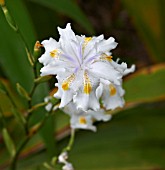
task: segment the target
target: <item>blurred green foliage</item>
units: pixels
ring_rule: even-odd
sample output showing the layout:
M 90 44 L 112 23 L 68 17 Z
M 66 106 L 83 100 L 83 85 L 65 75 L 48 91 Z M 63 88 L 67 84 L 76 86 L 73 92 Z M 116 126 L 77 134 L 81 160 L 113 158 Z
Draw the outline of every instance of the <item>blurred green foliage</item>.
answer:
M 125 80 L 124 87 L 126 91 L 125 99 L 127 103 L 125 109 L 115 111 L 119 115 L 114 115 L 114 119 L 108 123 L 104 124 L 99 123 L 98 133 L 84 132 L 79 131 L 76 139 L 75 146 L 71 154 L 70 160 L 74 163 L 76 168 L 86 170 L 126 169 L 137 170 L 144 169 L 165 168 L 164 159 L 165 146 L 164 142 L 165 138 L 163 131 L 165 130 L 164 121 L 165 107 L 163 103 L 165 100 L 165 64 L 157 64 L 165 61 L 164 55 L 165 45 L 165 16 L 164 12 L 165 2 L 162 0 L 150 0 L 152 1 L 142 0 L 135 1 L 129 0 L 121 0 L 124 6 L 124 10 L 129 13 L 139 36 L 141 37 L 149 52 L 149 59 L 157 65 L 139 69 L 139 71 Z M 13 109 L 17 108 L 22 114 L 27 106 L 26 102 L 16 93 L 16 82 L 20 83 L 27 91 L 31 91 L 33 78 L 32 70 L 28 62 L 24 48 L 18 35 L 8 26 L 1 9 L 0 10 L 0 74 L 1 78 L 0 81 L 5 87 L 5 91 L 0 85 L 0 111 L 4 116 L 6 123 L 5 127 L 7 128 L 15 143 L 19 144 L 20 138 L 24 136 L 23 130 L 18 120 L 14 118 Z M 56 31 L 56 26 L 66 25 L 66 22 L 71 22 L 81 29 L 84 28 L 86 33 L 91 34 L 95 32 L 90 18 L 82 8 L 77 1 L 71 0 L 5 0 L 9 9 L 20 29 L 31 51 L 32 51 L 36 40 L 41 40 L 51 36 L 57 36 Z M 66 137 L 68 133 L 68 117 L 59 111 L 56 116 L 51 116 L 39 134 L 35 135 L 30 141 L 21 155 L 22 160 L 19 166 L 21 170 L 23 169 L 28 170 L 44 169 L 41 163 L 50 159 L 50 157 L 59 151 L 68 139 Z M 0 169 L 5 169 L 9 162 L 10 157 L 2 139 L 2 135 L 0 135 Z M 38 87 L 33 99 L 33 103 L 42 102 L 44 97 L 48 95 L 49 91 L 49 87 L 47 83 L 43 83 Z M 35 113 L 31 120 L 31 125 L 42 119 L 45 111 L 41 109 Z M 2 123 L 0 125 L 1 132 L 3 128 Z M 2 121 L 2 117 L 0 117 L 0 123 Z M 56 143 L 54 135 L 57 139 Z M 47 148 L 47 155 L 45 149 L 45 148 Z

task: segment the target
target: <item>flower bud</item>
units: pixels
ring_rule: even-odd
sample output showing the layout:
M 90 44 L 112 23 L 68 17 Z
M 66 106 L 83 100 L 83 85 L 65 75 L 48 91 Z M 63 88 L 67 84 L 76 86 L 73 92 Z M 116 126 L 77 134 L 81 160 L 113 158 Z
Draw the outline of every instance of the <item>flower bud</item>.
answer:
M 35 46 L 34 44 L 34 48 L 33 55 L 36 60 L 39 56 L 40 58 L 41 52 L 41 48 L 42 46 L 39 41 L 36 41 Z
M 34 82 L 38 84 L 41 83 L 45 82 L 51 79 L 53 77 L 50 75 L 46 76 L 42 76 L 35 79 Z
M 5 1 L 1 0 L 0 0 L 1 2 L 2 9 L 6 19 L 8 23 L 13 30 L 17 32 L 18 30 L 18 28 L 13 18 L 9 12 L 7 8 L 3 2 Z
M 34 66 L 34 59 L 32 55 L 30 53 L 27 48 L 25 48 L 29 62 L 32 67 Z
M 44 102 L 41 102 L 43 103 L 39 103 L 35 105 L 30 109 L 28 110 L 28 114 L 29 113 L 37 109 L 46 105 L 48 103 Z
M 20 95 L 28 100 L 28 101 L 31 100 L 30 96 L 29 95 L 25 89 L 18 83 L 16 85 L 17 90 Z
M 15 154 L 16 152 L 15 146 L 12 139 L 11 138 L 6 128 L 3 128 L 2 131 L 3 138 L 6 146 L 12 158 Z
M 51 163 L 53 166 L 56 165 L 57 161 L 58 158 L 56 156 L 52 158 Z
M 40 122 L 38 123 L 32 127 L 29 131 L 29 137 L 33 136 L 35 133 L 36 135 L 36 133 L 42 125 L 42 122 Z

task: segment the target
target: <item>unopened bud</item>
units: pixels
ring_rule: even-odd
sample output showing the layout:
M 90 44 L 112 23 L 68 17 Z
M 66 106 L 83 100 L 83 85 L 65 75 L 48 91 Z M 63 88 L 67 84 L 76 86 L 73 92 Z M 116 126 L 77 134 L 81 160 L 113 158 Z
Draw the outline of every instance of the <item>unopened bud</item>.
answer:
M 44 102 L 42 103 L 40 103 L 33 106 L 32 108 L 28 110 L 28 114 L 29 113 L 37 109 L 46 105 L 48 103 Z
M 43 47 L 42 43 L 41 45 L 39 41 L 36 41 L 34 48 L 35 51 L 39 50 L 42 46 Z
M 52 158 L 51 163 L 54 167 L 55 166 L 57 162 L 57 160 L 58 160 L 56 156 Z
M 30 53 L 27 48 L 25 48 L 29 62 L 31 66 L 34 66 L 34 59 L 32 55 Z
M 39 41 L 36 41 L 35 46 L 34 44 L 34 48 L 33 55 L 36 60 L 39 56 L 40 58 L 41 52 L 41 47 L 43 47 L 42 43 L 41 45 Z
M 6 146 L 12 158 L 15 154 L 16 152 L 16 151 L 14 143 L 9 134 L 6 128 L 3 128 L 2 131 L 3 138 Z
M 46 169 L 51 170 L 54 168 L 47 163 L 48 162 L 44 162 L 43 165 Z
M 6 19 L 8 23 L 13 30 L 17 32 L 18 30 L 18 28 L 13 18 L 9 12 L 7 8 L 4 3 L 3 2 L 5 1 L 1 0 L 0 0 L 2 4 L 1 6 L 2 6 L 2 9 Z M 4 7 L 3 5 L 4 4 Z
M 16 85 L 18 93 L 23 97 L 27 99 L 28 101 L 31 100 L 31 99 L 29 95 L 25 89 L 18 83 Z
M 41 83 L 45 82 L 51 79 L 53 77 L 50 75 L 46 76 L 42 76 L 35 79 L 34 82 L 38 84 Z
M 36 133 L 38 130 L 42 125 L 41 121 L 40 123 L 37 124 L 32 127 L 29 131 L 29 137 L 33 136 L 35 133 L 36 135 Z

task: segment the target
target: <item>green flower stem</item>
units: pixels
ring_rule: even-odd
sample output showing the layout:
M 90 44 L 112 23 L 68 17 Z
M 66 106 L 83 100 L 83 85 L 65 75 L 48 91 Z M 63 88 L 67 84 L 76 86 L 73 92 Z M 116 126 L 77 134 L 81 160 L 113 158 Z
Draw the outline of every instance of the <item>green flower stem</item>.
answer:
M 30 93 L 29 92 L 29 97 L 32 99 L 34 93 L 37 86 L 37 84 L 35 82 L 34 84 Z M 30 109 L 32 106 L 32 102 L 31 104 L 32 100 L 29 100 L 28 103 L 28 108 Z
M 68 151 L 70 151 L 72 148 L 75 138 L 75 129 L 71 129 L 71 133 L 68 145 L 66 145 L 68 146 L 64 148 L 63 151 L 63 152 Z
M 60 155 L 64 152 L 69 152 L 71 150 L 74 143 L 75 137 L 75 129 L 71 129 L 70 139 L 69 140 L 68 144 L 62 151 Z M 58 161 L 58 157 L 56 156 L 54 156 L 51 161 L 51 165 L 55 168 L 56 165 Z M 48 166 L 44 166 L 48 169 L 50 168 Z M 49 165 L 48 163 L 47 165 Z
M 16 170 L 17 166 L 17 161 L 20 154 L 23 149 L 30 139 L 31 138 L 27 136 L 22 142 L 18 149 L 17 149 L 16 153 L 13 158 L 11 164 L 10 169 L 12 170 Z

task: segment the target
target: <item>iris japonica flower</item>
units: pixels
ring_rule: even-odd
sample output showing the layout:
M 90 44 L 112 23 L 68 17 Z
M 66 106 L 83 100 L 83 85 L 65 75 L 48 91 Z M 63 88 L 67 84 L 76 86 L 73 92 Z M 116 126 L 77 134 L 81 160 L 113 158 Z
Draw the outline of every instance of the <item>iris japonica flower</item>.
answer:
M 120 63 L 113 61 L 111 51 L 113 49 L 117 46 L 115 39 L 111 37 L 105 40 L 103 35 L 96 37 L 87 37 L 83 35 L 81 36 L 75 35 L 71 28 L 69 23 L 64 30 L 58 27 L 58 29 L 60 36 L 59 42 L 52 38 L 48 40 L 44 40 L 42 43 L 45 49 L 45 53 L 39 58 L 39 62 L 43 64 L 43 66 L 41 69 L 41 76 L 48 75 L 55 75 L 58 81 L 55 85 L 58 87 L 58 91 L 54 96 L 61 99 L 60 108 L 65 106 L 71 102 L 75 103 L 76 107 L 84 111 L 92 110 L 96 111 L 100 109 L 100 104 L 99 100 L 101 98 L 106 109 L 112 109 L 123 106 L 124 101 L 123 101 L 122 97 L 124 93 L 121 86 L 122 82 L 122 77 L 127 74 L 134 71 L 135 67 L 133 66 L 128 69 L 126 63 Z M 111 105 L 110 96 L 114 100 Z

